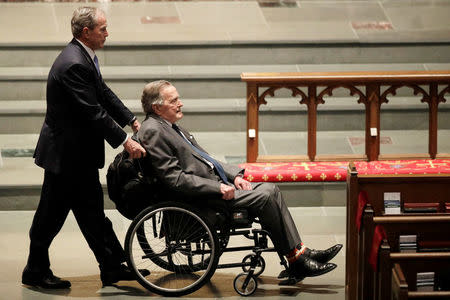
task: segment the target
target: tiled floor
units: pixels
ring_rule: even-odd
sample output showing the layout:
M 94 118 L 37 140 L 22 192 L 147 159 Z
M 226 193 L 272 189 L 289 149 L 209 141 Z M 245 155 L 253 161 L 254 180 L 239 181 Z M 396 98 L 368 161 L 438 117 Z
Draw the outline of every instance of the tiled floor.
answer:
M 22 269 L 26 262 L 29 243 L 27 232 L 31 223 L 33 212 L 29 211 L 2 211 L 0 215 L 0 279 L 0 299 L 47 300 L 72 299 L 144 299 L 160 297 L 147 291 L 136 282 L 120 282 L 117 287 L 102 288 L 99 278 L 99 273 L 95 259 L 82 236 L 71 213 L 62 230 L 54 241 L 50 250 L 51 263 L 54 273 L 72 281 L 72 289 L 64 291 L 53 291 L 33 288 L 22 286 L 20 282 Z M 266 269 L 261 278 L 255 297 L 271 299 L 289 299 L 293 297 L 304 299 L 323 299 L 344 300 L 345 257 L 343 249 L 333 261 L 338 264 L 338 268 L 330 273 L 316 278 L 308 278 L 298 285 L 291 287 L 279 287 L 276 277 L 281 270 L 276 254 L 270 253 L 263 255 L 267 264 Z M 328 247 L 337 243 L 345 243 L 345 207 L 318 207 L 316 208 L 291 208 L 294 219 L 300 230 L 304 242 L 311 247 L 319 249 Z M 185 297 L 190 298 L 228 298 L 236 299 L 237 295 L 232 286 L 232 281 L 237 274 L 241 272 L 240 268 L 217 270 L 210 284 L 191 295 Z M 108 210 L 107 214 L 112 221 L 119 239 L 123 241 L 130 222 L 121 216 L 116 211 Z M 221 263 L 232 262 L 239 262 L 248 252 L 243 252 L 225 254 L 221 259 Z M 248 241 L 234 238 L 231 242 L 237 246 Z

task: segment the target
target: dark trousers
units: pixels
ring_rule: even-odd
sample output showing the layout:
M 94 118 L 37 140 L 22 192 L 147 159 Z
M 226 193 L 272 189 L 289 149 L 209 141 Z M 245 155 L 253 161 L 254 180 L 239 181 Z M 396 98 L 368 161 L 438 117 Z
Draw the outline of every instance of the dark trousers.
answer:
M 249 191 L 241 190 L 235 190 L 235 199 L 228 202 L 228 205 L 232 208 L 246 208 L 253 215 L 258 217 L 261 223 L 263 229 L 267 230 L 270 234 L 273 243 L 276 249 L 283 255 L 287 254 L 299 244 L 301 243 L 301 239 L 295 224 L 289 211 L 283 199 L 281 192 L 275 184 L 271 183 L 252 183 L 253 190 Z
M 97 169 L 87 169 L 82 170 L 74 170 L 61 174 L 54 174 L 45 170 L 44 180 L 39 205 L 36 211 L 30 231 L 30 250 L 26 270 L 36 274 L 48 272 L 50 268 L 50 263 L 48 250 L 51 243 L 62 227 L 70 210 L 72 210 L 81 231 L 98 262 L 101 270 L 109 270 L 118 268 L 120 264 L 125 261 L 124 251 L 113 230 L 111 221 L 105 217 L 104 210 L 103 192 L 99 179 L 99 173 Z

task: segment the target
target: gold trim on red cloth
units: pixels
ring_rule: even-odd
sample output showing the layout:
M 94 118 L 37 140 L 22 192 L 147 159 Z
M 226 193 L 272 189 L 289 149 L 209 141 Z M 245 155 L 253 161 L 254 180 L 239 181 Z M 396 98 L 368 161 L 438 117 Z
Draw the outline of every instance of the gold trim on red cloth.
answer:
M 318 182 L 325 181 L 329 182 L 334 181 L 346 181 L 348 162 L 293 162 L 289 163 L 244 163 L 239 166 L 246 169 L 244 177 L 248 180 L 254 182 L 299 182 L 314 181 Z M 370 162 L 358 161 L 354 163 L 359 174 L 367 175 L 376 174 L 450 174 L 450 160 L 395 160 L 391 161 L 374 161 Z

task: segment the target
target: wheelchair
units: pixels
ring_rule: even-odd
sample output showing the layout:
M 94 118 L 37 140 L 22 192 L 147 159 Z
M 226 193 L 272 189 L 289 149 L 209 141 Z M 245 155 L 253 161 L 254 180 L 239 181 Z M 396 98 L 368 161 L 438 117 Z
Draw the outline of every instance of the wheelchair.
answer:
M 159 184 L 154 178 L 142 176 L 139 161 L 127 159 L 127 153 L 123 152 L 117 155 L 114 161 L 109 167 L 107 176 L 108 192 L 120 213 L 132 221 L 127 231 L 124 245 L 128 267 L 135 273 L 137 281 L 151 292 L 164 296 L 180 296 L 189 294 L 199 289 L 210 280 L 216 269 L 241 267 L 243 272 L 237 275 L 233 282 L 234 289 L 240 296 L 250 296 L 257 290 L 257 277 L 263 273 L 266 265 L 261 253 L 268 252 L 277 252 L 282 266 L 287 270 L 287 263 L 283 256 L 273 247 L 268 247 L 269 232 L 252 226 L 258 219 L 249 215 L 246 209 L 222 212 L 203 207 L 200 211 L 197 206 L 181 201 L 166 201 L 164 195 L 158 188 Z M 220 257 L 224 252 L 251 251 L 240 262 L 219 264 Z M 250 246 L 229 247 L 229 243 L 231 236 L 242 236 L 254 243 Z M 150 271 L 150 275 L 144 277 L 138 269 L 146 269 Z M 133 200 L 146 198 L 139 203 L 133 203 Z
M 248 216 L 247 211 L 243 210 L 233 211 L 228 218 L 217 212 L 213 218 L 208 218 L 195 207 L 185 203 L 168 201 L 156 204 L 146 208 L 133 220 L 126 234 L 125 245 L 128 266 L 133 270 L 139 283 L 150 291 L 163 296 L 179 296 L 189 294 L 197 290 L 210 280 L 216 269 L 241 267 L 243 271 L 235 277 L 233 284 L 235 291 L 242 296 L 252 295 L 257 289 L 257 277 L 265 271 L 265 261 L 261 253 L 268 252 L 276 252 L 275 248 L 268 246 L 269 233 L 265 230 L 252 228 L 252 224 L 257 220 Z M 253 251 L 239 262 L 235 263 L 219 264 L 219 260 L 222 254 L 230 251 Z M 254 246 L 227 247 L 231 236 L 241 235 L 254 242 Z M 149 270 L 151 275 L 144 277 L 138 270 L 143 268 Z M 287 264 L 283 256 L 279 254 L 281 264 L 287 269 Z M 215 219 L 214 225 L 209 219 Z

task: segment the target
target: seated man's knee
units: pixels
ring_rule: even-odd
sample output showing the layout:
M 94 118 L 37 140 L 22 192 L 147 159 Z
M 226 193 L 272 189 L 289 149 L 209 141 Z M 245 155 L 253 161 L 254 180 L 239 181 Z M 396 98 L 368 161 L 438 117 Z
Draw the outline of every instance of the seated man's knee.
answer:
M 267 200 L 275 199 L 278 194 L 280 192 L 278 187 L 273 183 L 263 183 L 261 186 L 261 190 Z

